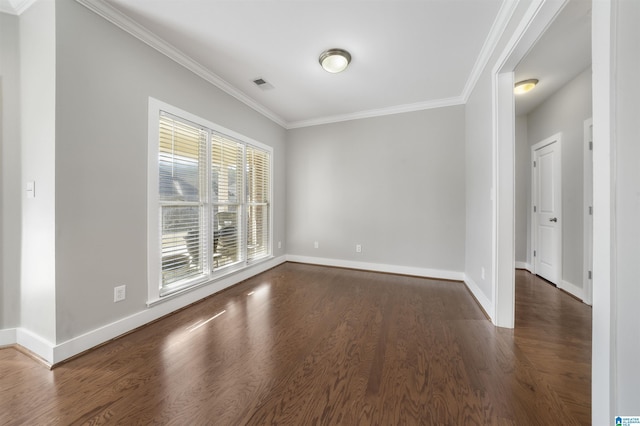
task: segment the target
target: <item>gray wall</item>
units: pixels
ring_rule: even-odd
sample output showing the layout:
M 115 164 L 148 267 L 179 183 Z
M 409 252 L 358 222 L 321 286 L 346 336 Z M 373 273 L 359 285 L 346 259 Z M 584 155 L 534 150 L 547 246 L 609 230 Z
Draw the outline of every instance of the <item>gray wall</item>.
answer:
M 288 137 L 287 154 L 287 254 L 434 269 L 461 272 L 464 266 L 464 230 L 465 192 L 464 153 L 464 105 L 291 130 Z M 355 244 L 362 244 L 362 253 L 356 253 Z M 320 247 L 314 250 L 314 241 L 318 241 Z
M 55 160 L 56 108 L 56 63 L 55 4 L 49 1 L 38 1 L 20 16 L 20 74 L 21 172 L 22 178 L 18 185 L 23 189 L 27 181 L 35 181 L 35 198 L 22 197 L 21 298 L 21 316 L 20 325 L 50 342 L 56 342 L 55 294 L 56 254 L 55 248 L 56 230 L 55 222 L 56 190 Z
M 637 387 L 640 382 L 640 322 L 638 318 L 638 308 L 640 304 L 640 287 L 638 283 L 640 275 L 640 118 L 638 104 L 640 97 L 640 89 L 637 83 L 637 72 L 640 68 L 640 26 L 640 2 L 633 0 L 620 0 L 618 4 L 617 25 L 617 47 L 613 53 L 617 63 L 612 76 L 617 83 L 615 87 L 615 98 L 613 122 L 617 133 L 614 138 L 614 150 L 615 156 L 613 174 L 617 186 L 613 195 L 613 218 L 616 230 L 613 239 L 617 258 L 612 266 L 615 284 L 612 296 L 614 307 L 614 366 L 616 387 L 614 397 L 617 406 L 612 407 L 614 415 L 637 415 L 640 411 L 640 394 Z
M 19 21 L 17 16 L 0 13 L 0 98 L 2 102 L 0 106 L 0 260 L 0 329 L 14 328 L 18 326 L 20 314 L 20 261 L 21 185 L 20 152 L 19 89 Z
M 274 241 L 285 240 L 284 206 L 285 202 L 284 164 L 285 130 L 251 109 L 74 1 L 56 1 L 57 90 L 56 145 L 55 157 L 56 175 L 56 294 L 58 343 L 146 309 L 147 291 L 147 198 L 147 98 L 153 97 L 274 147 Z M 113 304 L 113 286 L 127 285 L 127 299 Z M 274 256 L 285 254 L 275 245 Z
M 466 106 L 466 136 L 465 157 L 466 179 L 466 205 L 465 272 L 469 279 L 473 280 L 488 300 L 492 302 L 492 242 L 493 202 L 491 198 L 493 169 L 492 171 L 493 157 L 492 137 L 491 88 L 490 84 L 483 84 L 484 77 L 476 87 Z M 482 273 L 483 268 L 485 272 L 483 280 Z
M 515 230 L 515 261 L 520 263 L 518 267 L 522 264 L 530 264 L 529 254 L 530 198 L 531 200 L 530 188 L 531 172 L 529 167 L 530 161 L 530 146 L 527 136 L 527 116 L 516 116 L 515 123 Z
M 562 216 L 563 225 L 562 245 L 562 279 L 567 282 L 581 289 L 583 288 L 583 157 L 584 121 L 592 117 L 592 74 L 590 66 L 526 116 L 527 118 L 527 139 L 530 147 L 557 133 L 562 133 Z M 528 162 L 524 164 L 516 164 L 516 168 L 524 168 L 530 171 Z M 531 182 L 529 177 L 527 190 L 530 195 Z M 527 206 L 531 205 L 530 197 L 527 201 Z M 516 203 L 523 201 L 516 197 Z
M 493 84 L 491 72 L 504 48 L 529 6 L 528 2 L 520 2 L 516 8 L 509 23 L 486 66 L 482 72 L 466 104 L 465 130 L 466 134 L 465 157 L 466 183 L 466 224 L 465 247 L 465 272 L 468 281 L 474 282 L 483 294 L 475 296 L 481 299 L 483 295 L 487 304 L 495 305 L 492 285 L 494 278 L 492 252 L 493 238 L 493 217 L 494 203 L 492 199 L 493 181 L 494 120 L 493 113 Z M 482 270 L 486 272 L 483 280 Z

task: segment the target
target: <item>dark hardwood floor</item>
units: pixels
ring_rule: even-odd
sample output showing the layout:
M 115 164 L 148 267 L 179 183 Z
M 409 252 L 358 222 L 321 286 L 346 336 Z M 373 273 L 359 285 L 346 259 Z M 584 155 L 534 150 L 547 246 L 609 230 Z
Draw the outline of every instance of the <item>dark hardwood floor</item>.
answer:
M 68 424 L 285 425 L 565 425 L 590 424 L 591 348 L 591 308 L 526 272 L 516 271 L 516 329 L 495 328 L 486 318 L 462 283 L 287 263 L 51 370 L 13 348 L 0 349 L 0 425 Z

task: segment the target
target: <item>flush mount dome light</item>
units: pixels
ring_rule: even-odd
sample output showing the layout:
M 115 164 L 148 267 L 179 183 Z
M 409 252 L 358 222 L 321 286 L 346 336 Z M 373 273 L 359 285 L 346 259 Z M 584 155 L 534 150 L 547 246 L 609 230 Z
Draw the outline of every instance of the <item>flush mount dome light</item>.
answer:
M 519 95 L 517 94 L 522 94 L 526 93 L 530 91 L 538 84 L 539 80 L 537 79 L 527 79 L 529 80 L 524 80 L 516 83 L 514 87 L 514 94 Z
M 351 55 L 346 51 L 342 49 L 330 49 L 325 51 L 321 54 L 319 58 L 319 62 L 324 70 L 331 73 L 337 73 L 341 72 L 345 70 L 349 64 L 351 60 Z

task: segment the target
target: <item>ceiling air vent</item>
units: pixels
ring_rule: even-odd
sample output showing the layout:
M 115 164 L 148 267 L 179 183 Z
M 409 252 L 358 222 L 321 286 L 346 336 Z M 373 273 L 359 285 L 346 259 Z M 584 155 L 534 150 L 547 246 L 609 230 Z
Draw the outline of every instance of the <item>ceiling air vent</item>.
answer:
M 260 77 L 253 80 L 253 83 L 261 89 L 264 90 L 269 90 L 274 88 L 274 86 L 262 78 Z

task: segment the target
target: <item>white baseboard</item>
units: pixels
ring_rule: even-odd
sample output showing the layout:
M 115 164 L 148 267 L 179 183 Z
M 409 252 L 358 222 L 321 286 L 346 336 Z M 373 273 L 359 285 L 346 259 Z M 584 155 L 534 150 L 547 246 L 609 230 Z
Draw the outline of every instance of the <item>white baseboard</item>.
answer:
M 50 365 L 53 365 L 55 345 L 51 342 L 25 328 L 18 328 L 17 330 L 16 343 L 41 358 L 45 362 Z
M 561 289 L 569 293 L 579 299 L 579 300 L 584 301 L 585 298 L 584 289 L 564 280 L 561 280 L 560 284 L 557 286 Z
M 17 330 L 16 328 L 12 328 L 10 329 L 0 329 L 0 347 L 13 345 L 17 343 Z
M 345 260 L 304 256 L 292 255 L 286 255 L 287 261 L 312 264 L 317 265 L 337 267 L 398 274 L 415 276 L 428 278 L 464 281 L 464 273 L 455 271 L 441 270 L 397 265 L 393 265 L 363 262 Z
M 18 345 L 42 359 L 47 364 L 52 365 L 54 344 L 38 335 L 24 328 L 18 327 L 19 328 L 6 329 L 0 330 L 0 347 L 7 346 Z
M 53 365 L 113 339 L 168 314 L 198 301 L 215 293 L 274 267 L 286 261 L 285 255 L 258 264 L 211 284 L 170 299 L 166 302 L 157 304 L 146 309 L 68 340 L 56 345 L 23 328 L 0 330 L 0 346 L 15 344 L 22 346 L 41 358 L 48 364 Z
M 532 265 L 526 262 L 515 261 L 515 268 L 518 269 L 523 269 L 529 271 L 531 274 L 533 270 L 533 269 Z
M 391 265 L 312 257 L 289 255 L 275 258 L 233 275 L 211 285 L 205 286 L 148 308 L 144 310 L 55 345 L 23 328 L 0 330 L 0 346 L 18 344 L 29 350 L 51 365 L 58 363 L 108 341 L 206 297 L 287 261 L 399 274 L 439 279 L 463 281 L 492 320 L 494 320 L 494 307 L 475 282 L 462 272 L 395 265 Z M 574 294 L 569 288 L 575 291 L 577 287 L 568 283 L 566 290 Z
M 464 282 L 465 284 L 489 317 L 491 322 L 495 324 L 495 307 L 487 297 L 481 290 L 477 284 L 469 277 L 465 273 Z

